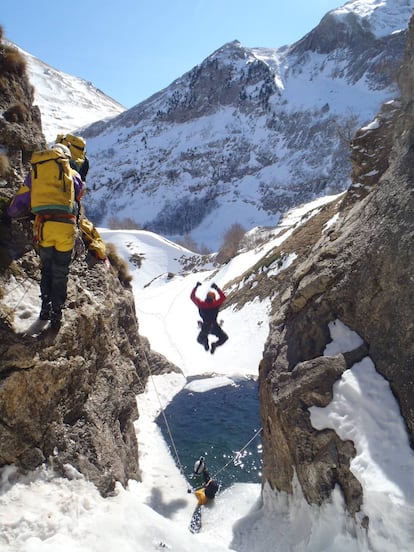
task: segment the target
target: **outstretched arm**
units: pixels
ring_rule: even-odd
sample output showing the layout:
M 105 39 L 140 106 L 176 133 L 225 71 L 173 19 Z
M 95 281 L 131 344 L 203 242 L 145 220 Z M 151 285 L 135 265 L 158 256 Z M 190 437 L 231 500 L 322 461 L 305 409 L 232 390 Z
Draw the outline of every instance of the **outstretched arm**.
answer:
M 222 304 L 226 298 L 226 296 L 222 290 L 214 283 L 210 286 L 217 291 L 219 295 L 219 299 L 216 301 L 219 301 L 221 305 Z
M 203 473 L 204 483 L 207 484 L 210 480 L 211 478 L 209 473 L 206 467 L 205 467 L 203 471 Z
M 219 288 L 217 290 L 219 294 L 219 299 L 223 301 L 226 299 L 226 296 L 223 291 Z
M 196 292 L 197 288 L 202 284 L 199 282 L 197 282 L 191 293 L 190 297 L 193 302 L 198 306 L 200 301 L 196 296 Z

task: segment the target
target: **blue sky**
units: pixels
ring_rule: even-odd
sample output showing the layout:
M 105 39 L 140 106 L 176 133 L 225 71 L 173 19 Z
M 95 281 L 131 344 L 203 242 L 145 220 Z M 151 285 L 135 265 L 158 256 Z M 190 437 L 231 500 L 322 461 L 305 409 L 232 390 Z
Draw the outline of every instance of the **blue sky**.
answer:
M 317 25 L 325 13 L 344 4 L 345 0 L 123 0 L 107 2 L 100 0 L 86 0 L 76 3 L 47 0 L 1 0 L 0 21 L 6 37 L 30 53 L 57 69 L 90 81 L 105 93 L 129 108 L 165 87 L 226 43 L 236 39 L 244 46 L 276 48 L 296 41 Z

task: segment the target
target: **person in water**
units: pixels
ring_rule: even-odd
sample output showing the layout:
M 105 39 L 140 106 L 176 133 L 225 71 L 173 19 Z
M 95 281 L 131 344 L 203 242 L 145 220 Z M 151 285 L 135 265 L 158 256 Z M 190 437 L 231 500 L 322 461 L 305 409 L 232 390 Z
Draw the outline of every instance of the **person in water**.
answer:
M 204 485 L 201 487 L 195 490 L 195 494 L 198 501 L 199 506 L 207 504 L 211 500 L 215 498 L 215 496 L 219 489 L 219 483 L 215 479 L 211 478 L 206 465 L 203 457 L 199 457 L 201 458 L 195 463 L 194 468 L 194 474 L 198 475 L 202 475 L 204 479 Z

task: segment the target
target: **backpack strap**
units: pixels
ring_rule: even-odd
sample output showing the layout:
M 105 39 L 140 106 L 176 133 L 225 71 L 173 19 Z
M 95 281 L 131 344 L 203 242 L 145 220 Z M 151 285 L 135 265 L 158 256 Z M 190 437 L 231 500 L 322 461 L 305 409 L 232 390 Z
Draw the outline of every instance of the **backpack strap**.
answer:
M 59 169 L 59 178 L 63 180 L 63 177 L 64 171 L 62 166 L 57 159 L 46 159 L 48 160 L 39 161 L 35 163 L 32 163 L 32 165 L 34 176 L 36 179 L 38 177 L 37 173 L 37 169 L 38 165 L 39 165 L 53 161 L 58 165 Z

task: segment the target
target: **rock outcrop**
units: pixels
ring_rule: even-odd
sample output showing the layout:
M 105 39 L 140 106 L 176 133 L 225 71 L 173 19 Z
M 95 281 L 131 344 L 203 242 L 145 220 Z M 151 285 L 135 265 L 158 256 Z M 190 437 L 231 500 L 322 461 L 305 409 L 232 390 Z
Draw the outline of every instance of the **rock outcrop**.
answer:
M 26 63 L 24 57 L 14 48 L 2 43 L 2 30 L 0 26 L 0 46 L 2 50 L 0 57 L 0 110 L 2 114 L 0 118 L 0 133 L 1 155 L 7 162 L 7 167 L 0 169 L 0 194 L 4 193 L 6 189 L 11 189 L 22 176 L 33 151 L 46 143 L 41 128 L 41 120 L 39 108 L 33 105 L 34 90 L 26 75 Z
M 413 147 L 414 111 L 412 102 L 414 83 L 414 22 L 412 18 L 410 25 L 404 65 L 400 74 L 401 99 L 384 107 L 375 124 L 360 131 L 353 141 L 353 184 L 343 199 L 324 209 L 283 243 L 283 253 L 296 252 L 298 256 L 294 263 L 274 281 L 273 314 L 269 335 L 260 369 L 260 388 L 264 458 L 263 480 L 276 489 L 291 492 L 295 473 L 308 503 L 320 504 L 328 498 L 336 484 L 341 488 L 349 511 L 353 514 L 360 510 L 363 499 L 361 486 L 349 469 L 350 460 L 355 454 L 352 442 L 344 442 L 331 430 L 317 431 L 310 423 L 309 406 L 327 406 L 332 397 L 332 386 L 345 370 L 368 354 L 374 362 L 377 370 L 387 379 L 398 401 L 412 444 L 414 440 L 414 423 L 412 314 L 414 307 L 414 233 L 413 218 L 414 200 Z M 332 357 L 323 356 L 324 348 L 330 340 L 328 324 L 338 319 L 360 335 L 364 344 L 354 351 Z
M 67 307 L 64 313 L 64 323 L 56 337 L 45 334 L 43 339 L 18 335 L 9 327 L 1 326 L 0 403 L 0 465 L 13 464 L 29 470 L 46 461 L 52 463 L 57 472 L 64 473 L 67 465 L 71 465 L 95 484 L 104 495 L 110 492 L 117 480 L 126 485 L 128 479 L 139 477 L 137 445 L 133 423 L 138 417 L 136 396 L 142 389 L 138 376 L 145 382 L 147 368 L 138 362 L 139 338 L 132 291 L 123 289 L 118 280 L 100 264 L 89 270 L 84 263 L 74 263 L 71 269 Z M 24 287 L 39 285 L 26 273 Z M 37 259 L 33 257 L 33 276 L 38 271 Z M 16 286 L 21 277 L 16 276 Z

